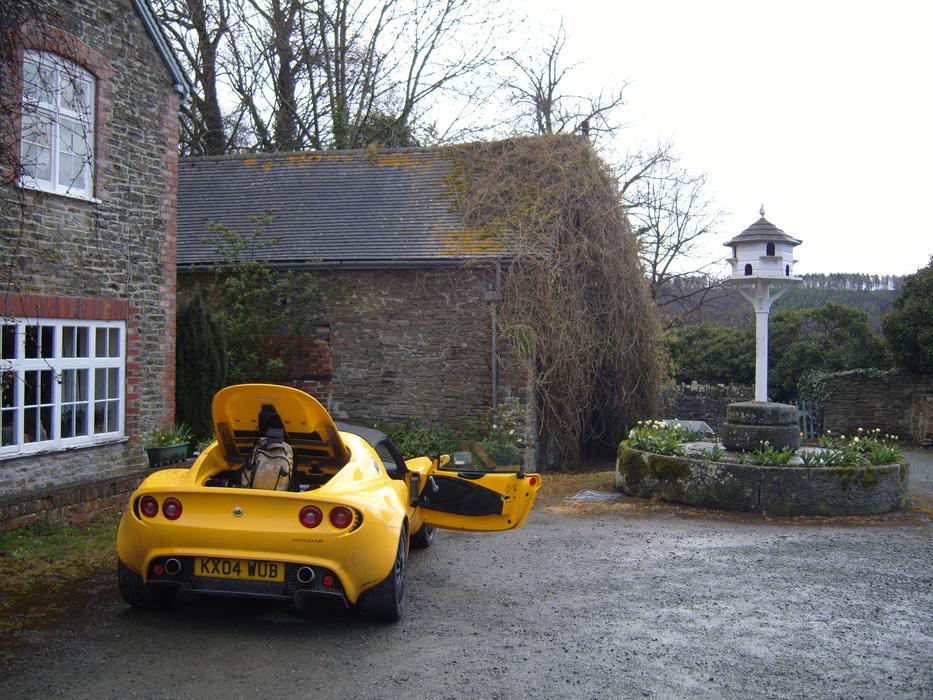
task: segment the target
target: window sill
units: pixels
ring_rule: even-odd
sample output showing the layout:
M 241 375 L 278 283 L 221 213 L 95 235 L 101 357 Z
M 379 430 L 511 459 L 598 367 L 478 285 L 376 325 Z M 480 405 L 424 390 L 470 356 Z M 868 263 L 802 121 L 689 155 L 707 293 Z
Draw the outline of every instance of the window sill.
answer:
M 101 204 L 103 201 L 95 197 L 85 195 L 77 193 L 63 192 L 52 190 L 34 183 L 19 181 L 16 185 L 23 189 L 55 196 L 96 204 Z
M 97 441 L 84 444 L 61 447 L 50 447 L 42 449 L 37 449 L 26 452 L 12 452 L 5 454 L 0 454 L 0 463 L 10 462 L 15 460 L 39 457 L 76 451 L 111 446 L 129 442 L 128 436 L 121 436 Z

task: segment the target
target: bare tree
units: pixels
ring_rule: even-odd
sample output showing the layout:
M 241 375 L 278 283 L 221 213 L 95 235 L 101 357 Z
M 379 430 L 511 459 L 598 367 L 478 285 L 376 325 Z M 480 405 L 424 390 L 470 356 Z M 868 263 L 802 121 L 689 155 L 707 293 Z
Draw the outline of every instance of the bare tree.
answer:
M 236 136 L 236 129 L 228 128 L 221 108 L 219 95 L 221 54 L 230 28 L 230 15 L 229 0 L 156 0 L 155 8 L 161 22 L 168 32 L 174 47 L 186 64 L 194 86 L 189 104 L 181 106 L 181 147 L 183 153 L 197 155 L 216 155 L 226 152 L 230 143 Z
M 629 151 L 615 167 L 622 206 L 633 222 L 651 295 L 659 306 L 677 302 L 684 307 L 703 303 L 710 289 L 719 284 L 707 275 L 710 264 L 693 262 L 699 244 L 715 227 L 722 215 L 705 194 L 706 176 L 690 174 L 681 167 L 670 143 L 659 143 L 653 148 Z M 566 92 L 575 65 L 564 60 L 567 35 L 562 23 L 546 46 L 530 55 L 508 59 L 515 73 L 506 83 L 510 102 L 517 111 L 517 121 L 512 124 L 521 132 L 544 134 L 571 132 L 605 142 L 607 137 L 615 135 L 624 126 L 619 117 L 625 85 L 592 97 Z
M 709 274 L 713 262 L 700 262 L 698 246 L 714 232 L 723 214 L 706 194 L 707 176 L 692 174 L 680 167 L 675 159 L 669 158 L 656 164 L 632 185 L 632 196 L 636 204 L 629 211 L 640 245 L 640 254 L 648 281 L 650 294 L 659 306 L 678 304 L 685 310 L 696 309 L 720 283 Z
M 197 82 L 198 93 L 189 112 L 189 153 L 205 153 L 244 145 L 261 150 L 359 148 L 375 140 L 386 145 L 410 145 L 420 135 L 428 140 L 452 133 L 448 128 L 439 130 L 424 114 L 442 96 L 468 93 L 474 72 L 493 63 L 497 28 L 495 3 L 474 0 L 160 0 L 160 16 Z M 224 116 L 217 98 L 226 86 L 233 97 Z M 225 135 L 224 144 L 215 138 L 221 124 Z
M 520 132 L 541 134 L 576 133 L 596 138 L 613 135 L 622 125 L 617 119 L 618 112 L 624 104 L 623 92 L 627 83 L 601 91 L 598 95 L 590 96 L 564 92 L 566 85 L 565 80 L 579 64 L 565 64 L 562 54 L 568 38 L 562 22 L 547 45 L 521 57 L 512 56 L 507 59 L 515 73 L 504 84 L 509 92 L 509 102 L 517 110 L 515 126 Z

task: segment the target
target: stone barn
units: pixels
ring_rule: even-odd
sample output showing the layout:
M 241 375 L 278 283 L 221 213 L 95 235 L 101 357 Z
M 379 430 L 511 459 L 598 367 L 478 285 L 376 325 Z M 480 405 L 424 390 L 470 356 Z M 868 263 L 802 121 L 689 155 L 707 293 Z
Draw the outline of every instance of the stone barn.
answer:
M 405 423 L 434 420 L 468 431 L 476 430 L 488 410 L 518 392 L 513 378 L 500 375 L 496 356 L 493 306 L 508 254 L 504 247 L 469 237 L 458 215 L 447 184 L 452 164 L 444 148 L 384 152 L 375 150 L 323 153 L 285 153 L 181 159 L 179 186 L 178 274 L 181 290 L 194 286 L 219 260 L 217 247 L 210 240 L 209 225 L 216 222 L 241 232 L 253 230 L 257 217 L 265 218 L 257 254 L 273 268 L 314 274 L 319 291 L 313 308 L 295 310 L 308 321 L 299 354 L 290 364 L 288 380 L 323 401 L 337 417 L 355 421 Z
M 573 332 L 561 330 L 568 314 L 557 310 L 540 322 L 529 320 L 511 324 L 535 335 L 539 355 L 530 371 L 511 362 L 511 340 L 503 339 L 502 309 L 532 306 L 533 314 L 564 297 L 579 329 L 627 327 L 626 314 L 640 326 L 625 343 L 610 338 L 601 345 L 631 353 L 633 369 L 651 366 L 619 394 L 630 404 L 651 394 L 654 380 L 653 312 L 615 183 L 586 139 L 574 136 L 508 140 L 464 147 L 251 154 L 181 159 L 179 171 L 178 275 L 182 291 L 208 281 L 222 256 L 216 242 L 217 225 L 256 236 L 249 253 L 276 269 L 315 277 L 316 301 L 293 310 L 304 322 L 300 353 L 290 366 L 288 381 L 318 397 L 338 417 L 347 421 L 401 423 L 439 422 L 466 433 L 480 431 L 498 406 L 517 401 L 528 409 L 528 434 L 534 443 L 547 408 L 569 403 L 559 397 L 548 403 L 534 377 L 542 367 L 553 377 L 576 363 Z M 597 379 L 593 372 L 620 366 L 615 359 L 596 358 L 596 369 L 579 381 L 580 392 L 608 391 L 627 379 L 613 369 Z M 557 280 L 565 295 L 548 286 L 516 287 L 520 271 L 530 280 Z M 498 193 L 492 166 L 507 169 L 510 192 Z M 600 254 L 572 257 L 591 237 Z M 521 218 L 529 211 L 553 212 L 539 222 Z M 491 189 L 488 195 L 506 207 L 486 206 L 477 195 Z M 578 192 L 595 192 L 599 212 L 591 201 L 577 201 Z M 553 269 L 534 276 L 541 260 L 548 260 Z M 580 410 L 570 418 L 579 424 L 592 418 Z M 548 346 L 548 334 L 569 349 Z M 549 222 L 564 222 L 569 226 L 551 231 Z M 535 231 L 536 238 L 521 238 L 520 231 Z M 595 265 L 574 280 L 576 269 Z M 478 216 L 465 214 L 471 201 Z M 637 351 L 651 359 L 634 358 Z

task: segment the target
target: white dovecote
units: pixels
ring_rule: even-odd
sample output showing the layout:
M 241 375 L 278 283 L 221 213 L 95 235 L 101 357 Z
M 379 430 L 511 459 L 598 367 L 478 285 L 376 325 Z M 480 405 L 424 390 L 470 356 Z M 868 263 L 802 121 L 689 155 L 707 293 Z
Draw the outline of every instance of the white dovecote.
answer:
M 771 306 L 788 288 L 802 279 L 794 276 L 793 248 L 802 242 L 788 235 L 764 218 L 764 208 L 762 204 L 759 220 L 724 245 L 732 249 L 732 254 L 728 261 L 732 268 L 729 280 L 753 306 L 756 316 L 756 379 L 755 402 L 767 402 L 768 366 L 768 319 Z
M 764 218 L 764 205 L 760 210 L 760 219 L 724 245 L 730 248 L 732 252 L 727 261 L 731 266 L 731 279 L 746 278 L 750 277 L 771 279 L 788 278 L 800 281 L 794 275 L 794 247 L 800 244 L 800 240 L 793 238 Z

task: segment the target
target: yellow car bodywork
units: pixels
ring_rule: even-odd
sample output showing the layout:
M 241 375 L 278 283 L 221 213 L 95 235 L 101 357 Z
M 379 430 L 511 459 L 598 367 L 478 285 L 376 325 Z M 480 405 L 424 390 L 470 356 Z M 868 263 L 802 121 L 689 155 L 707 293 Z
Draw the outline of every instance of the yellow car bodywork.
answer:
M 310 395 L 289 387 L 255 384 L 229 387 L 216 394 L 212 409 L 217 438 L 188 469 L 165 469 L 149 475 L 132 495 L 118 529 L 117 544 L 122 591 L 125 579 L 138 588 L 138 602 L 151 602 L 148 592 L 185 590 L 202 593 L 301 599 L 305 596 L 336 596 L 352 607 L 364 593 L 397 575 L 407 553 L 407 538 L 400 547 L 401 537 L 417 535 L 425 525 L 455 530 L 494 531 L 518 528 L 529 514 L 542 479 L 536 474 L 469 471 L 455 471 L 449 457 L 409 459 L 388 472 L 376 449 L 358 434 L 339 431 L 326 410 Z M 278 417 L 295 454 L 294 469 L 301 490 L 281 491 L 233 487 L 223 480 L 240 469 L 262 429 L 263 413 Z M 306 506 L 316 506 L 322 516 L 318 525 L 307 527 L 298 517 Z M 331 511 L 341 507 L 351 510 L 353 522 L 331 522 Z M 180 513 L 173 519 L 168 518 L 166 499 L 174 499 Z M 144 499 L 156 502 L 157 512 L 146 514 Z M 314 580 L 301 583 L 299 574 L 310 570 Z

